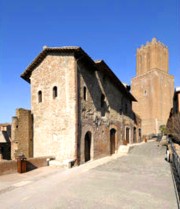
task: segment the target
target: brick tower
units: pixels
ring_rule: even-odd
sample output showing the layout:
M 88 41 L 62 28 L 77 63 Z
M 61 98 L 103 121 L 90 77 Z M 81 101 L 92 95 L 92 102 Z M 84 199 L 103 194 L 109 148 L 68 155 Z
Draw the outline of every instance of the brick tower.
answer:
M 168 73 L 168 49 L 165 45 L 153 38 L 151 42 L 147 42 L 145 46 L 141 46 L 137 51 L 136 58 L 136 76 L 132 80 L 132 94 L 134 95 L 138 102 L 133 104 L 133 110 L 141 117 L 142 121 L 142 135 L 158 134 L 160 125 L 166 124 L 171 109 L 173 105 L 174 81 L 174 77 Z

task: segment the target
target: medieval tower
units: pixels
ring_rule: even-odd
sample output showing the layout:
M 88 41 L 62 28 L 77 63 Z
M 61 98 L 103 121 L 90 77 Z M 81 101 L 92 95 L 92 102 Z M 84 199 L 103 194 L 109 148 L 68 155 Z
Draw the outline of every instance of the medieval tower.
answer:
M 133 104 L 133 110 L 141 117 L 142 121 L 142 135 L 158 134 L 160 125 L 165 125 L 169 116 L 170 111 L 173 105 L 174 81 L 174 77 L 168 73 L 168 48 L 154 38 L 153 38 L 151 42 L 146 43 L 146 45 L 141 47 L 137 49 L 136 60 L 136 76 L 132 80 L 132 94 L 134 95 L 138 102 Z

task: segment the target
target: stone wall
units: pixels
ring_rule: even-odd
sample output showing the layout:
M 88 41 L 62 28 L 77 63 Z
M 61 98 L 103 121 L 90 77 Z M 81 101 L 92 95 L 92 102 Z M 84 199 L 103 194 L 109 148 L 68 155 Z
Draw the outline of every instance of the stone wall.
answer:
M 11 137 L 11 159 L 16 159 L 18 155 L 22 155 L 23 154 L 26 158 L 34 156 L 33 155 L 33 132 L 32 125 L 33 119 L 30 110 L 26 110 L 21 108 L 16 110 L 16 116 L 12 118 Z
M 132 109 L 132 104 L 131 100 L 124 96 L 124 92 L 122 92 L 114 85 L 112 80 L 108 76 L 103 73 L 99 71 L 94 71 L 86 66 L 79 63 L 78 68 L 78 85 L 79 93 L 78 91 L 79 99 L 79 122 L 80 120 L 79 129 L 80 134 L 79 149 L 79 158 L 81 163 L 85 163 L 85 146 L 86 134 L 89 133 L 91 134 L 91 151 L 90 149 L 91 160 L 106 156 L 111 154 L 111 149 L 110 134 L 111 130 L 115 130 L 115 152 L 118 152 L 119 146 L 123 144 L 126 140 L 126 128 L 128 128 L 130 133 L 129 138 L 129 143 L 137 142 L 140 138 L 138 136 L 138 131 L 136 133 L 136 138 L 134 135 L 134 128 L 140 129 L 140 123 L 135 124 L 134 115 Z M 102 105 L 102 95 L 104 95 L 104 100 Z
M 53 159 L 53 157 L 49 156 L 44 157 L 30 158 L 26 159 L 26 170 L 27 172 L 37 168 L 44 167 L 49 165 L 49 159 Z M 4 161 L 0 161 L 0 175 L 5 175 L 15 173 L 17 173 L 17 160 L 12 160 L 8 161 L 6 160 L 2 160 Z
M 74 56 L 67 54 L 55 55 L 52 53 L 47 55 L 45 59 L 41 62 L 33 72 L 30 78 L 31 82 L 31 104 L 34 123 L 34 157 L 47 156 L 47 155 L 56 156 L 56 159 L 62 161 L 62 160 L 76 158 L 76 126 L 77 122 L 76 113 L 76 68 L 76 64 Z M 42 93 L 42 101 L 39 101 L 38 91 Z M 53 90 L 56 86 L 56 94 L 55 96 Z
M 52 157 L 44 156 L 44 157 L 28 158 L 27 161 L 27 168 L 26 166 L 27 171 L 30 171 L 34 169 L 42 167 L 49 166 L 49 160 L 54 158 Z
M 138 76 L 148 72 L 149 71 L 150 71 L 153 69 L 159 69 L 167 73 L 168 73 L 168 51 L 167 47 L 163 44 L 156 40 L 156 38 L 153 38 L 151 42 L 147 42 L 145 46 L 141 46 L 138 50 L 137 48 L 136 60 L 136 75 Z
M 5 161 L 0 161 L 0 175 L 3 175 L 15 173 L 17 172 L 17 161 L 15 160 L 6 161 L 4 160 Z

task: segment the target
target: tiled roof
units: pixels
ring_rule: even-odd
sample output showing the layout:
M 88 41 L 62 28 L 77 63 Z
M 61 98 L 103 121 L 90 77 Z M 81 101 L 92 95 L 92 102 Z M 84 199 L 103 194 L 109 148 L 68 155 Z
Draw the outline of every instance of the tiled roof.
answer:
M 136 100 L 132 95 L 124 86 L 121 82 L 116 76 L 105 62 L 101 60 L 94 62 L 89 56 L 81 47 L 75 46 L 54 47 L 50 47 L 50 48 L 45 46 L 44 48 L 43 46 L 43 50 L 33 61 L 26 69 L 21 75 L 21 77 L 30 83 L 30 78 L 31 74 L 36 67 L 42 62 L 49 52 L 50 53 L 68 53 L 73 55 L 79 62 L 80 59 L 82 63 L 83 62 L 89 65 L 91 70 L 99 70 L 104 72 L 110 79 L 119 89 L 124 94 L 133 101 L 137 101 Z
M 95 68 L 95 64 L 93 60 L 89 57 L 81 47 L 75 46 L 65 46 L 63 47 L 43 47 L 43 50 L 33 61 L 26 69 L 21 75 L 22 78 L 26 80 L 26 81 L 30 83 L 30 78 L 31 74 L 36 67 L 42 62 L 47 55 L 47 54 L 52 53 L 67 53 L 72 54 L 74 55 L 76 59 L 82 59 L 83 61 L 89 63 L 90 65 L 94 67 L 91 69 Z

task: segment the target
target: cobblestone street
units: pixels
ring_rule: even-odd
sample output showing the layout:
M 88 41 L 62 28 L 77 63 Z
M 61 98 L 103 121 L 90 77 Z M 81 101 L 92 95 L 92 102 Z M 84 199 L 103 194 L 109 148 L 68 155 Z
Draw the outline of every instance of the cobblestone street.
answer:
M 157 142 L 152 141 L 147 143 L 142 143 L 131 148 L 130 153 L 121 157 L 115 158 L 114 156 L 105 158 L 102 165 L 102 160 L 98 160 L 69 170 L 65 170 L 56 168 L 47 168 L 49 171 L 43 170 L 44 174 L 39 177 L 32 173 L 38 171 L 33 171 L 26 174 L 22 174 L 22 180 L 20 181 L 19 174 L 16 173 L 18 181 L 13 183 L 11 186 L 1 188 L 1 183 L 8 183 L 8 178 L 10 179 L 11 175 L 4 176 L 0 176 L 0 198 L 1 208 L 6 209 L 20 208 L 45 209 L 65 208 L 79 209 L 100 208 L 105 209 L 109 208 L 126 209 L 176 209 L 177 205 L 171 173 L 169 164 L 164 160 L 165 156 L 165 147 L 159 147 Z

